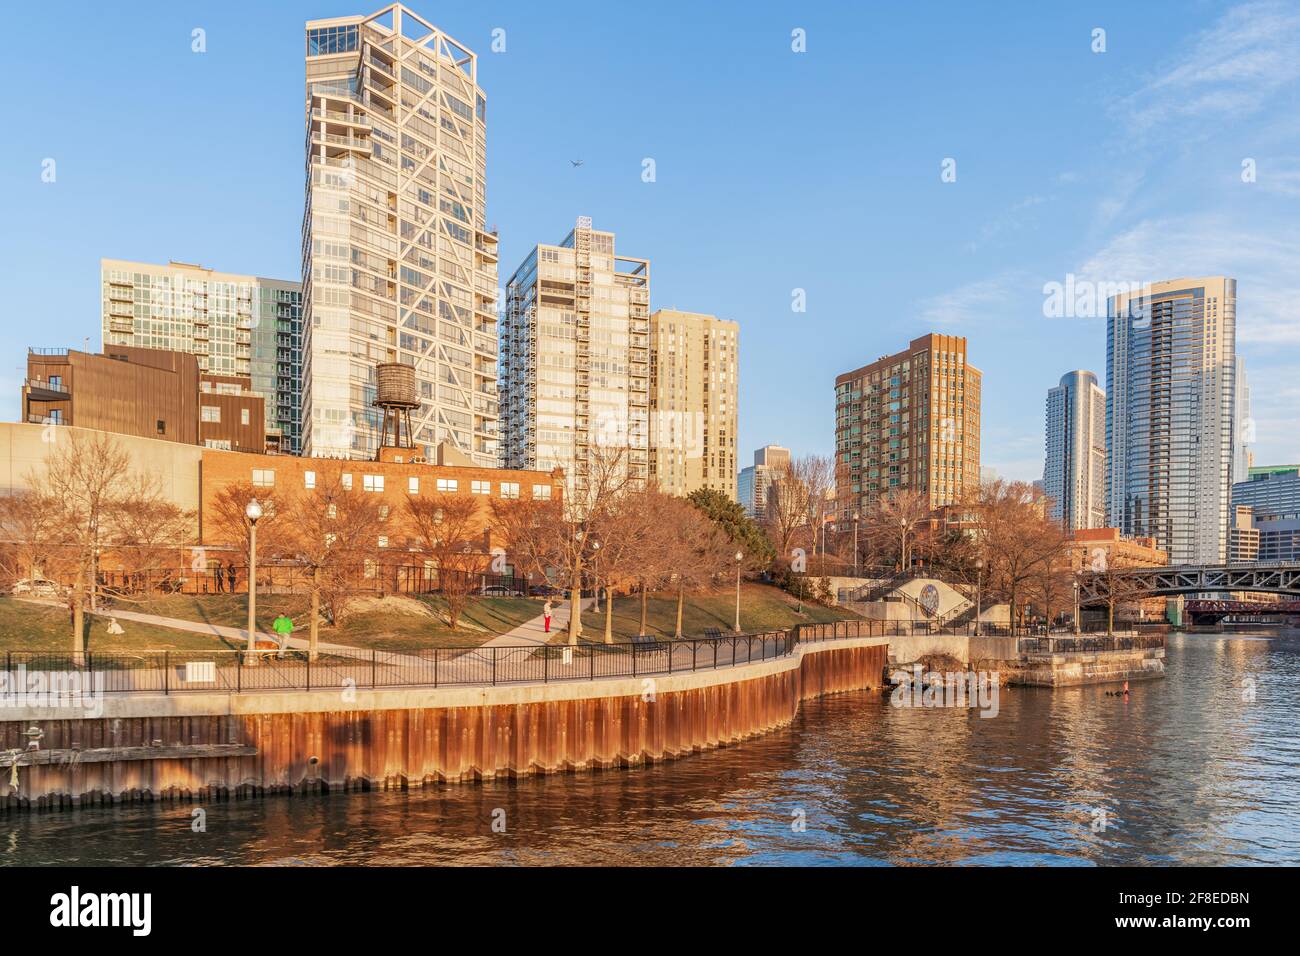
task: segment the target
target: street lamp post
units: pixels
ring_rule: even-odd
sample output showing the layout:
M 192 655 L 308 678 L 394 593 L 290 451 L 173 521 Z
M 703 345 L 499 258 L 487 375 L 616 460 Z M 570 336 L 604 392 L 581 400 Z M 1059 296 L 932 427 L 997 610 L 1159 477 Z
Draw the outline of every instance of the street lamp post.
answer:
M 984 562 L 982 558 L 978 558 L 975 563 L 977 571 L 976 615 L 974 633 L 977 638 L 980 634 L 982 607 L 982 570 L 984 566 Z
M 1079 593 L 1080 588 L 1078 580 L 1076 576 L 1073 581 L 1074 607 L 1073 623 L 1076 637 L 1080 634 L 1081 630 L 1080 614 Z
M 906 518 L 900 519 L 901 539 L 900 570 L 904 572 L 908 569 L 907 553 L 907 532 L 908 530 Z
M 256 533 L 257 522 L 263 515 L 263 506 L 255 499 L 251 499 L 246 506 L 246 516 L 249 522 L 250 529 L 248 567 L 248 638 L 247 647 L 251 662 L 257 660 L 253 653 L 256 649 Z
M 598 614 L 601 610 L 601 582 L 600 582 L 598 561 L 600 545 L 600 541 L 592 541 L 591 546 L 593 553 L 593 571 L 595 599 L 595 604 L 594 609 Z
M 744 555 L 742 551 L 737 551 L 734 556 L 737 563 L 736 578 L 736 594 L 735 617 L 735 624 L 734 628 L 736 633 L 741 633 L 740 614 L 741 593 L 740 589 L 741 579 L 741 568 Z
M 853 512 L 854 536 L 854 575 L 856 579 L 859 575 L 859 557 L 858 534 L 859 521 L 860 515 L 858 511 Z

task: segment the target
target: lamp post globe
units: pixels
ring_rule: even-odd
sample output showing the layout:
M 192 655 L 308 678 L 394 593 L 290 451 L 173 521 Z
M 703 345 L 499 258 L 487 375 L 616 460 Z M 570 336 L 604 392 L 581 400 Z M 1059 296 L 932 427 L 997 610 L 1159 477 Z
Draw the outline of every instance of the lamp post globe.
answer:
M 246 506 L 245 513 L 249 523 L 248 586 L 248 615 L 247 648 L 250 663 L 256 663 L 256 544 L 257 522 L 264 514 L 264 508 L 257 499 L 250 499 Z

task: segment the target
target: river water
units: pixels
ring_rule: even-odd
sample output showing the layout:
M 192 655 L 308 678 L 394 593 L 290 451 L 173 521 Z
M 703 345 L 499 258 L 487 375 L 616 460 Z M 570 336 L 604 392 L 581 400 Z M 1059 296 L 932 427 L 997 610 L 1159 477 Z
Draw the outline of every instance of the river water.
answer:
M 203 833 L 192 828 L 194 805 L 93 808 L 68 812 L 13 815 L 0 820 L 0 864 L 281 864 L 434 865 L 438 864 L 803 865 L 884 864 L 1300 864 L 1300 630 L 1254 634 L 1170 636 L 1166 679 L 1133 684 L 1129 700 L 1106 696 L 1103 686 L 1056 690 L 1001 688 L 997 717 L 981 718 L 975 710 L 898 708 L 882 693 L 853 693 L 807 702 L 792 727 L 735 746 L 647 768 L 431 788 L 409 792 L 278 798 L 209 804 Z

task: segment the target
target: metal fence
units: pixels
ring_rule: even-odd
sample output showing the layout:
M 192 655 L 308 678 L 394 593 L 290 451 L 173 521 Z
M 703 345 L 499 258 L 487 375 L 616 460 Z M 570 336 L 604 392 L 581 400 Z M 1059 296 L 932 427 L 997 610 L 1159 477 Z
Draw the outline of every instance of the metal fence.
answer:
M 75 683 L 81 694 L 182 694 L 188 692 L 312 691 L 406 687 L 488 686 L 655 676 L 723 668 L 789 656 L 801 640 L 794 630 L 700 639 L 599 644 L 432 648 L 413 651 L 332 648 L 312 661 L 304 650 L 250 653 L 236 650 L 114 653 L 86 652 L 78 662 L 73 655 L 36 652 L 7 652 L 4 663 L 12 689 L 38 687 L 52 691 Z M 830 634 L 815 640 L 835 639 Z
M 137 595 L 153 593 L 216 594 L 224 593 L 243 594 L 248 592 L 248 571 L 246 565 L 212 563 L 198 570 L 153 569 L 133 572 L 101 571 L 97 578 L 101 589 L 108 594 Z M 443 578 L 456 575 L 459 591 L 509 595 L 528 595 L 530 584 L 528 577 L 487 573 L 445 571 L 441 578 L 438 569 L 406 565 L 381 565 L 375 567 L 372 573 L 361 575 L 353 589 L 363 593 L 414 594 L 435 594 L 441 592 Z M 257 571 L 257 589 L 259 594 L 308 593 L 310 573 L 297 564 L 259 564 Z
M 631 642 L 429 648 L 406 651 L 331 647 L 312 660 L 304 650 L 246 652 L 238 650 L 189 651 L 87 652 L 80 656 L 42 652 L 6 651 L 3 661 L 10 692 L 33 692 L 82 698 L 104 694 L 174 695 L 195 692 L 319 691 L 417 687 L 487 686 L 660 676 L 730 667 L 789 656 L 802 643 L 932 633 L 904 621 L 846 620 L 796 626 L 788 630 L 676 640 L 641 638 Z M 1091 650 L 1118 650 L 1164 646 L 1163 635 L 1143 636 L 1021 638 L 1019 653 L 1054 653 Z
M 1164 635 L 1094 635 L 1083 636 L 1020 638 L 1017 645 L 1018 653 L 1071 653 L 1163 648 L 1166 643 Z

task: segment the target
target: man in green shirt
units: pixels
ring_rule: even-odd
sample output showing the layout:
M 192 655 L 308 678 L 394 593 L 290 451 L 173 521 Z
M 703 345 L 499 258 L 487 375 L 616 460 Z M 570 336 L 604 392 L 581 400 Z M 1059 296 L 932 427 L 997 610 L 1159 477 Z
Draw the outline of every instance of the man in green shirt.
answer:
M 282 612 L 275 620 L 272 625 L 273 629 L 278 635 L 279 645 L 278 656 L 282 658 L 293 630 L 293 623 L 290 617 Z

